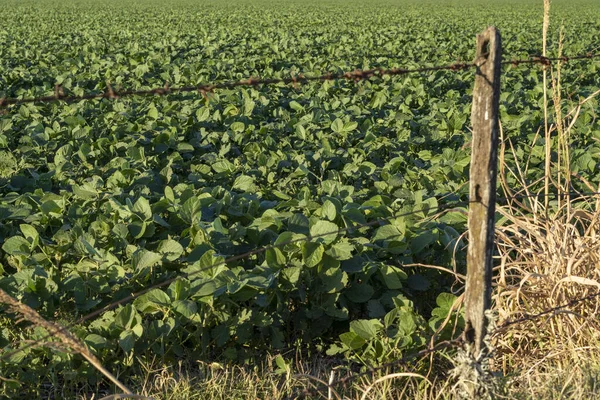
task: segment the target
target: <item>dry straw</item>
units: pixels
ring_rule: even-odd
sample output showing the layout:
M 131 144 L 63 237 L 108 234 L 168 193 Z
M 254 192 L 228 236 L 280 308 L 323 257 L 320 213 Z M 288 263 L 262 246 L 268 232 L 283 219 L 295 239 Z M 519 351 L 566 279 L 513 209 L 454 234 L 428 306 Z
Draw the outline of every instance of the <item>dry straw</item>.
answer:
M 570 170 L 570 147 L 572 130 L 584 104 L 598 95 L 600 91 L 585 99 L 563 117 L 562 111 L 564 106 L 561 94 L 561 61 L 548 66 L 551 78 L 549 85 L 554 123 L 550 123 L 548 113 L 545 114 L 544 129 L 546 157 L 544 177 L 539 181 L 529 181 L 529 160 L 519 160 L 510 140 L 503 136 L 500 160 L 500 183 L 507 198 L 523 194 L 531 197 L 521 201 L 514 200 L 497 209 L 502 217 L 496 228 L 497 243 L 500 263 L 497 267 L 494 301 L 500 322 L 536 313 L 597 293 L 600 289 L 600 199 L 597 195 L 561 196 L 553 203 L 549 201 L 549 192 L 572 193 L 576 186 L 584 186 L 594 193 L 600 190 Z M 497 360 L 504 372 L 522 371 L 517 380 L 533 391 L 544 386 L 549 371 L 585 371 L 594 361 L 594 354 L 600 346 L 600 297 L 592 296 L 588 301 L 575 303 L 570 307 L 556 311 L 545 317 L 510 326 L 494 338 L 494 345 L 498 353 Z M 544 55 L 549 21 L 549 0 L 544 0 Z M 563 36 L 561 31 L 558 47 L 559 55 L 562 51 Z M 552 163 L 549 157 L 552 151 L 557 155 L 557 161 Z M 505 157 L 514 159 L 513 169 L 505 161 Z M 535 136 L 532 147 L 540 136 L 539 131 Z M 542 201 L 537 195 L 544 193 Z

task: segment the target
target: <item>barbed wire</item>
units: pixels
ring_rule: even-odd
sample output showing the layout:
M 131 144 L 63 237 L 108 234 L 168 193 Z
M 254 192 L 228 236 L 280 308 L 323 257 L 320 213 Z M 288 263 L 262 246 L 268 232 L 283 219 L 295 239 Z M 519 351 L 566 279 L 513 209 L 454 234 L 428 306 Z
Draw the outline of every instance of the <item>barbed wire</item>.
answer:
M 541 56 L 533 56 L 528 59 L 524 59 L 506 60 L 500 63 L 503 65 L 510 65 L 517 66 L 529 64 L 540 64 L 546 66 L 550 66 L 553 61 L 569 62 L 572 61 L 600 58 L 600 53 L 594 53 L 588 52 L 588 53 L 572 56 L 549 57 Z
M 399 68 L 393 69 L 384 69 L 380 68 L 337 73 L 330 72 L 319 76 L 306 76 L 302 74 L 285 78 L 249 78 L 245 80 L 207 84 L 196 86 L 177 87 L 171 88 L 167 82 L 162 88 L 139 90 L 132 90 L 116 92 L 108 82 L 106 92 L 98 94 L 90 94 L 78 96 L 71 96 L 65 95 L 61 87 L 56 85 L 54 95 L 41 97 L 20 99 L 16 98 L 0 98 L 0 108 L 12 105 L 18 105 L 28 103 L 41 103 L 59 101 L 71 102 L 106 98 L 113 99 L 130 96 L 165 95 L 176 93 L 198 92 L 204 94 L 220 89 L 231 89 L 239 87 L 254 87 L 262 85 L 290 84 L 299 85 L 317 81 L 346 80 L 360 81 L 379 76 L 390 76 L 444 70 L 462 70 L 474 67 L 474 63 L 456 63 L 449 65 L 408 69 Z
M 448 204 L 431 206 L 427 205 L 427 208 L 414 210 L 409 212 L 404 212 L 396 213 L 384 218 L 379 218 L 373 221 L 357 224 L 329 232 L 290 240 L 277 244 L 264 246 L 247 252 L 230 257 L 189 273 L 184 273 L 160 282 L 105 306 L 100 309 L 86 315 L 71 323 L 64 327 L 65 331 L 104 313 L 114 309 L 121 305 L 129 302 L 151 291 L 168 285 L 182 278 L 190 278 L 219 266 L 225 265 L 248 258 L 254 255 L 260 254 L 272 249 L 275 249 L 298 243 L 333 235 L 338 235 L 341 233 L 363 228 L 376 226 L 388 222 L 394 219 L 418 214 L 433 211 L 441 212 L 446 211 L 452 211 L 458 207 L 467 205 L 477 201 L 456 201 Z M 2 360 L 9 358 L 19 352 L 35 346 L 53 336 L 54 335 L 50 334 L 11 352 L 1 355 L 0 358 Z M 497 197 L 496 201 L 520 199 L 538 197 L 542 197 L 546 194 L 530 194 L 505 197 Z M 566 193 L 550 193 L 546 196 L 557 196 L 575 195 L 586 196 L 600 195 L 600 192 L 570 192 Z M 552 309 L 539 314 L 541 316 L 557 310 Z M 438 196 L 442 198 L 450 194 L 446 194 Z
M 581 298 L 575 299 L 558 306 L 551 308 L 535 314 L 523 314 L 524 316 L 520 318 L 515 319 L 506 321 L 496 328 L 492 334 L 493 335 L 503 330 L 512 325 L 519 324 L 537 319 L 549 314 L 551 314 L 561 310 L 570 308 L 580 303 L 588 301 L 598 297 L 600 297 L 600 291 Z
M 217 89 L 231 89 L 239 87 L 254 87 L 264 85 L 288 84 L 300 85 L 318 81 L 347 80 L 356 81 L 365 80 L 375 77 L 404 75 L 415 73 L 432 72 L 445 70 L 454 71 L 459 71 L 478 67 L 476 63 L 457 62 L 452 64 L 408 69 L 402 68 L 395 68 L 389 69 L 377 68 L 337 73 L 330 72 L 319 76 L 306 76 L 302 74 L 285 78 L 268 78 L 264 79 L 251 77 L 245 80 L 215 83 L 196 86 L 172 87 L 167 82 L 163 87 L 150 89 L 117 91 L 107 81 L 105 93 L 99 93 L 79 95 L 65 95 L 64 90 L 59 84 L 55 86 L 54 95 L 30 98 L 0 98 L 0 109 L 13 105 L 19 105 L 29 103 L 45 103 L 59 101 L 71 102 L 102 99 L 116 99 L 124 97 L 157 95 L 162 96 L 177 93 L 183 93 L 198 92 L 204 95 Z M 600 58 L 600 53 L 588 53 L 580 55 L 572 56 L 552 57 L 536 56 L 525 59 L 516 59 L 502 62 L 501 65 L 508 65 L 519 66 L 529 64 L 537 64 L 548 66 L 554 61 L 569 62 L 569 61 Z

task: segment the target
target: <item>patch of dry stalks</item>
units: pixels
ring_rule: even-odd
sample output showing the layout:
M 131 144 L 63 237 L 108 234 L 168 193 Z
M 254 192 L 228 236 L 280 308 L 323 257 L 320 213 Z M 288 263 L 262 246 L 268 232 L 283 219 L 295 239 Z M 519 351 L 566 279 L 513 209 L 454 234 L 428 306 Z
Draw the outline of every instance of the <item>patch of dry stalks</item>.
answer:
M 496 228 L 499 263 L 495 272 L 494 308 L 499 316 L 498 323 L 539 313 L 600 292 L 600 195 L 572 195 L 576 187 L 584 186 L 586 191 L 598 193 L 600 189 L 571 172 L 569 151 L 571 132 L 583 103 L 589 101 L 591 97 L 584 100 L 565 117 L 561 114 L 562 104 L 560 81 L 560 63 L 550 66 L 550 86 L 543 96 L 551 96 L 554 124 L 545 119 L 546 157 L 554 151 L 557 156 L 556 164 L 546 160 L 544 183 L 527 181 L 529 161 L 518 159 L 510 141 L 503 137 L 500 161 L 500 180 L 505 197 L 514 199 L 496 209 L 502 217 Z M 578 386 L 594 365 L 598 365 L 600 342 L 600 295 L 538 318 L 510 326 L 494 337 L 497 367 L 507 375 L 515 374 L 514 383 L 535 398 L 555 382 L 564 389 L 568 386 Z M 505 161 L 505 157 L 514 159 L 512 170 Z M 543 30 L 547 29 L 547 8 Z M 562 52 L 562 36 L 558 52 Z

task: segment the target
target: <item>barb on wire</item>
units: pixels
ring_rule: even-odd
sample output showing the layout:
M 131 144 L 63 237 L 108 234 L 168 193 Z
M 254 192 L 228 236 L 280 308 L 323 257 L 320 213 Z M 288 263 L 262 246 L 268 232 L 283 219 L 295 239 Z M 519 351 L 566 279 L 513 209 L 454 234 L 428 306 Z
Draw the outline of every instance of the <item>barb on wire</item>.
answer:
M 190 273 L 184 273 L 155 284 L 112 303 L 100 309 L 86 315 L 67 325 L 64 329 L 68 330 L 80 324 L 115 308 L 121 305 L 129 302 L 147 293 L 152 290 L 166 286 L 182 278 L 189 278 L 217 267 L 248 258 L 254 255 L 260 254 L 272 249 L 283 247 L 292 244 L 307 241 L 318 238 L 346 232 L 365 227 L 370 227 L 379 225 L 388 222 L 393 219 L 434 210 L 441 211 L 468 204 L 468 202 L 460 201 L 451 204 L 434 206 L 430 207 L 426 210 L 421 209 L 408 212 L 397 213 L 387 217 L 377 219 L 373 221 L 354 225 L 339 229 L 335 231 L 320 234 L 302 238 L 294 239 L 273 245 L 264 246 L 247 252 L 242 254 L 236 255 L 202 268 Z M 21 351 L 25 350 L 52 337 L 52 335 L 47 335 L 32 343 L 0 356 L 0 359 L 6 359 Z
M 496 328 L 497 329 L 491 334 L 494 335 L 504 329 L 512 325 L 518 324 L 529 321 L 538 319 L 546 315 L 554 313 L 558 311 L 572 307 L 580 303 L 585 302 L 600 296 L 600 291 L 589 295 L 582 298 L 574 299 L 568 302 L 563 304 L 543 311 L 535 314 L 524 314 L 524 316 L 520 318 L 506 321 L 502 324 Z
M 600 53 L 593 53 L 589 52 L 584 54 L 573 56 L 548 57 L 544 56 L 533 56 L 527 59 L 510 60 L 501 62 L 502 65 L 509 65 L 518 66 L 526 64 L 539 64 L 545 66 L 550 66 L 553 61 L 570 62 L 570 61 L 583 60 L 591 59 L 600 58 Z
M 518 200 L 533 198 L 542 198 L 549 197 L 553 198 L 575 196 L 585 197 L 588 196 L 600 196 L 600 192 L 590 192 L 568 191 L 570 192 L 546 193 L 540 193 L 532 194 L 518 195 L 502 197 L 497 197 L 496 201 L 504 201 L 515 200 L 520 199 Z

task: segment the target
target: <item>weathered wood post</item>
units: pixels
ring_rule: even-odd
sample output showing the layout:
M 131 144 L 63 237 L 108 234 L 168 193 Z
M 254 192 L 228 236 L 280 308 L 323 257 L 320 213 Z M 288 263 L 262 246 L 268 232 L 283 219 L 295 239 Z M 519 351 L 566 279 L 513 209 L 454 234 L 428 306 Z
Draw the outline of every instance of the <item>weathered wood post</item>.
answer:
M 490 27 L 477 36 L 476 71 L 471 117 L 472 123 L 472 156 L 470 170 L 470 200 L 468 218 L 469 242 L 467 261 L 467 273 L 465 303 L 466 329 L 464 333 L 466 341 L 471 344 L 471 354 L 477 357 L 485 348 L 484 339 L 488 322 L 485 313 L 490 306 L 491 298 L 492 258 L 494 243 L 494 238 L 497 162 L 497 155 L 499 136 L 498 131 L 499 127 L 498 120 L 501 62 L 501 39 L 496 27 Z

